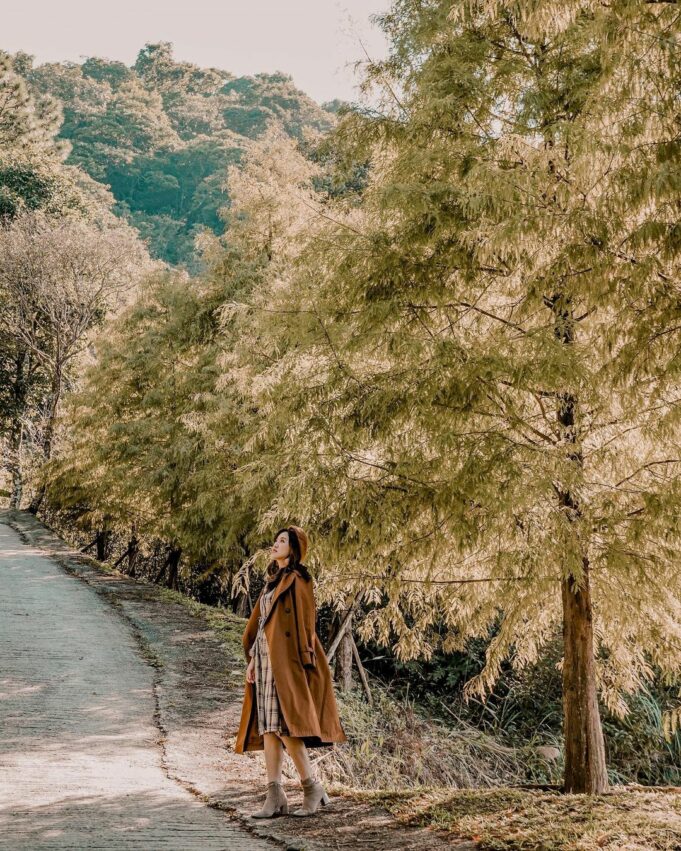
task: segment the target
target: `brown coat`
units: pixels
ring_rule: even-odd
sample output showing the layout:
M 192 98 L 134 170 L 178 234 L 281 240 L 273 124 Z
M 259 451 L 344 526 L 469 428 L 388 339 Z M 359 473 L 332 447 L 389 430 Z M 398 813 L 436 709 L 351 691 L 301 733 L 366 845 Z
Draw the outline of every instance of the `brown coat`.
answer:
M 273 595 L 271 607 L 263 628 L 267 640 L 276 689 L 282 713 L 291 736 L 302 738 L 308 747 L 320 747 L 347 740 L 338 715 L 330 669 L 320 641 L 315 631 L 316 617 L 312 580 L 306 580 L 298 570 L 294 569 L 284 573 Z M 258 732 L 255 684 L 246 682 L 240 725 L 236 739 L 235 752 L 240 753 L 250 750 L 262 750 L 264 746 L 263 737 Z M 249 651 L 256 637 L 260 614 L 259 598 L 244 630 L 242 641 L 246 658 L 250 662 Z

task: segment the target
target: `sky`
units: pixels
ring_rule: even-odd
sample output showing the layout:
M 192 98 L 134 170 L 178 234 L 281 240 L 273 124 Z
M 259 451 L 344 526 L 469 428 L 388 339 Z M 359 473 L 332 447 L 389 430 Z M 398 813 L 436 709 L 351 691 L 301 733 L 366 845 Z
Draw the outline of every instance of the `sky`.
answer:
M 382 31 L 368 20 L 371 14 L 389 10 L 391 0 L 218 0 L 118 0 L 106 3 L 95 0 L 27 0 L 12 3 L 12 12 L 4 14 L 0 34 L 0 49 L 12 53 L 22 50 L 35 56 L 37 64 L 48 61 L 81 61 L 89 55 L 132 63 L 146 42 L 172 41 L 176 59 L 201 65 L 219 67 L 240 76 L 264 72 L 282 71 L 291 75 L 296 85 L 319 103 L 337 98 L 356 101 L 358 78 L 348 63 L 366 59 L 365 48 L 373 60 L 384 56 L 388 50 Z

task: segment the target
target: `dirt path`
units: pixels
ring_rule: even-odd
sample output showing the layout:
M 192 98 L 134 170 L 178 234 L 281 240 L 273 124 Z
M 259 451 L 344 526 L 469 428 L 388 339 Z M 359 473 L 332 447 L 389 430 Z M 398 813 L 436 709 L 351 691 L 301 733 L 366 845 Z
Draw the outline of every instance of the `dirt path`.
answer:
M 30 514 L 0 510 L 0 767 L 0 813 L 0 848 L 7 836 L 15 837 L 11 849 L 187 849 L 256 849 L 272 847 L 318 851 L 322 849 L 461 849 L 472 846 L 450 844 L 431 831 L 402 826 L 382 808 L 337 797 L 317 818 L 281 818 L 256 822 L 248 816 L 262 801 L 264 771 L 260 754 L 236 755 L 232 750 L 243 694 L 243 664 L 202 618 L 192 614 L 185 605 L 168 600 L 161 588 L 108 569 L 72 550 Z M 291 804 L 303 800 L 297 782 L 285 783 Z

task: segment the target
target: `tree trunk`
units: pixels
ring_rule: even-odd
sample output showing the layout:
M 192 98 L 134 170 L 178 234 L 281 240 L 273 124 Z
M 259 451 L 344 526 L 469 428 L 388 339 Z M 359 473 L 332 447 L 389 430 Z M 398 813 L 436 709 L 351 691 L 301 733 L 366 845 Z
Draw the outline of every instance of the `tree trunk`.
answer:
M 362 685 L 364 689 L 367 700 L 370 705 L 373 703 L 372 696 L 366 672 L 360 658 L 358 649 L 354 640 L 354 637 L 350 634 L 352 650 L 355 662 Z
M 577 587 L 572 575 L 562 581 L 564 658 L 563 667 L 563 702 L 565 757 L 564 790 L 569 793 L 599 794 L 608 790 L 608 783 L 604 742 L 596 691 L 591 598 L 590 593 L 588 560 L 584 558 L 584 575 L 581 587 Z
M 98 530 L 96 538 L 96 557 L 98 561 L 103 562 L 106 560 L 108 553 L 108 547 L 111 535 L 111 530 Z
M 179 564 L 182 552 L 180 548 L 172 547 L 169 553 L 167 561 L 168 573 L 166 585 L 169 588 L 173 590 L 179 590 Z
M 252 610 L 250 602 L 249 595 L 245 592 L 241 592 L 238 596 L 236 601 L 235 614 L 241 617 L 248 618 Z
M 22 452 L 24 432 L 23 419 L 16 415 L 11 426 L 8 450 L 8 461 L 7 466 L 12 478 L 12 484 L 9 504 L 11 509 L 19 509 L 21 502 L 23 491 L 23 481 Z
M 251 571 L 248 567 L 245 579 L 245 589 L 238 594 L 236 598 L 230 600 L 234 612 L 237 616 L 248 618 L 253 610 L 253 605 L 250 594 L 251 578 Z M 246 563 L 250 554 L 246 534 L 242 533 L 238 537 L 238 542 L 242 552 L 243 563 Z M 232 589 L 233 585 L 233 579 L 230 571 L 230 577 L 229 588 Z
M 51 383 L 47 421 L 43 435 L 42 446 L 44 458 L 48 461 L 51 457 L 53 444 L 56 419 L 62 392 L 62 365 L 57 361 L 53 374 Z
M 45 462 L 51 458 L 56 418 L 62 391 L 62 364 L 57 360 L 51 382 L 47 420 L 42 441 L 42 449 Z M 46 486 L 44 480 L 28 506 L 28 512 L 36 515 L 43 501 L 46 491 Z
M 30 367 L 30 352 L 23 350 L 17 353 L 15 364 L 15 373 L 12 390 L 12 416 L 8 446 L 8 462 L 7 466 L 12 478 L 12 488 L 10 498 L 10 508 L 19 510 L 23 491 L 23 473 L 22 454 L 24 434 L 24 418 L 28 388 L 28 374 Z
M 352 671 L 353 659 L 352 615 L 350 615 L 349 621 L 344 631 L 336 652 L 335 677 L 341 691 L 349 691 L 353 685 Z
M 128 548 L 128 568 L 127 572 L 129 576 L 134 578 L 136 575 L 136 570 L 139 554 L 139 542 L 134 532 L 133 532 Z
M 582 559 L 583 575 L 577 578 L 572 574 L 563 577 L 561 583 L 563 618 L 564 661 L 563 666 L 563 707 L 565 754 L 565 769 L 564 788 L 565 792 L 597 794 L 608 790 L 608 781 L 604 742 L 597 698 L 588 558 L 584 555 Z M 561 436 L 567 447 L 567 460 L 583 467 L 583 457 L 577 445 L 576 417 L 577 401 L 573 393 L 561 393 L 558 398 L 557 418 Z M 575 325 L 570 298 L 560 291 L 549 301 L 555 317 L 554 335 L 565 345 L 571 345 L 575 338 Z M 559 489 L 558 496 L 559 504 L 569 522 L 576 523 L 581 519 L 581 508 L 573 495 L 568 489 Z
M 45 495 L 45 487 L 42 483 L 28 506 L 27 511 L 35 515 L 37 515 Z

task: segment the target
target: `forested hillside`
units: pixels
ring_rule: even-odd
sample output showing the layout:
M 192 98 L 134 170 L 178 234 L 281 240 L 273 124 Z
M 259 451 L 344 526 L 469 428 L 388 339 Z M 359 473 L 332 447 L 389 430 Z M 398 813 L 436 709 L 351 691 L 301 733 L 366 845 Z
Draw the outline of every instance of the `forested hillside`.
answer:
M 172 264 L 192 264 L 193 239 L 203 228 L 218 233 L 224 228 L 218 212 L 227 202 L 224 185 L 227 166 L 240 161 L 246 142 L 261 135 L 269 121 L 275 121 L 293 138 L 303 140 L 306 129 L 324 131 L 332 126 L 334 104 L 324 109 L 295 87 L 290 77 L 282 73 L 238 77 L 226 70 L 206 68 L 174 60 L 170 43 L 146 44 L 133 66 L 92 56 L 80 64 L 70 62 L 35 65 L 26 54 L 14 57 L 15 70 L 22 74 L 36 95 L 51 95 L 63 106 L 63 121 L 57 136 L 72 145 L 67 162 L 78 166 L 97 181 L 110 186 L 116 202 L 114 210 L 133 224 L 148 243 L 152 254 Z

